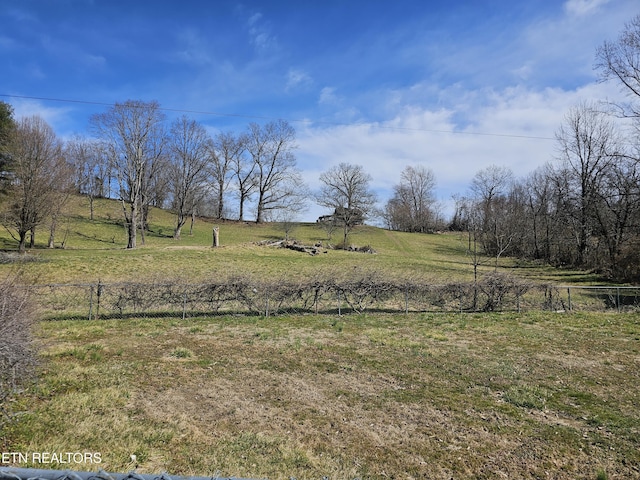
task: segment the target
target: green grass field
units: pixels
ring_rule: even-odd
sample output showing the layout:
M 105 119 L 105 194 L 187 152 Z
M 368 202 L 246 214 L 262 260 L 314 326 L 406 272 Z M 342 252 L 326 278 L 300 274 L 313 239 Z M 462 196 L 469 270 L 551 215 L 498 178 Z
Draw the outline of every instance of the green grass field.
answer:
M 39 322 L 36 333 L 41 353 L 39 380 L 11 405 L 12 411 L 25 413 L 0 432 L 2 452 L 99 452 L 101 464 L 20 464 L 40 468 L 125 472 L 135 468 L 130 455 L 135 455 L 139 473 L 284 479 L 427 478 L 441 479 L 522 478 L 586 479 L 640 478 L 640 313 L 508 313 L 478 314 L 397 314 L 254 316 L 235 315 L 182 319 L 64 320 Z M 118 203 L 100 200 L 95 220 L 89 221 L 86 200 L 75 197 L 69 223 L 59 228 L 60 241 L 68 227 L 66 248 L 44 249 L 47 233 L 40 230 L 37 247 L 26 254 L 35 261 L 1 264 L 0 272 L 38 283 L 106 282 L 171 280 L 193 282 L 235 272 L 273 278 L 361 268 L 396 276 L 414 276 L 436 283 L 470 279 L 473 271 L 460 234 L 412 235 L 363 226 L 352 236 L 352 243 L 375 248 L 376 255 L 331 250 L 316 256 L 256 244 L 263 240 L 283 237 L 276 225 L 220 223 L 221 248 L 211 248 L 213 223 L 199 220 L 191 237 L 186 229 L 180 241 L 171 239 L 172 215 L 154 210 L 146 245 L 130 252 L 124 248 L 126 239 Z M 500 270 L 535 280 L 585 284 L 599 281 L 593 275 L 500 259 Z M 327 242 L 325 233 L 312 224 L 302 224 L 292 235 L 304 243 Z M 17 247 L 5 231 L 0 237 L 0 247 L 10 252 Z M 493 271 L 490 259 L 481 271 Z
M 187 225 L 180 240 L 172 239 L 174 216 L 166 211 L 153 209 L 150 218 L 150 232 L 146 234 L 145 244 L 134 250 L 125 250 L 127 239 L 122 220 L 122 205 L 112 200 L 97 200 L 94 220 L 89 220 L 88 201 L 82 197 L 74 197 L 69 206 L 69 214 L 66 220 L 59 222 L 56 238 L 58 248 L 64 240 L 65 248 L 45 249 L 48 238 L 48 228 L 45 224 L 36 234 L 36 247 L 27 253 L 27 259 L 37 259 L 21 269 L 26 281 L 38 283 L 71 283 L 131 281 L 152 282 L 158 279 L 195 282 L 233 273 L 273 277 L 296 275 L 310 275 L 320 270 L 348 271 L 354 268 L 383 272 L 390 276 L 416 276 L 427 282 L 437 283 L 472 279 L 473 271 L 471 260 L 466 254 L 466 238 L 460 233 L 423 235 L 395 232 L 368 226 L 357 227 L 350 238 L 353 244 L 359 246 L 370 245 L 377 253 L 373 255 L 334 250 L 315 256 L 289 250 L 259 246 L 260 241 L 284 238 L 284 232 L 275 224 L 224 222 L 220 223 L 199 219 L 191 236 Z M 554 269 L 540 265 L 516 263 L 513 259 L 502 258 L 500 268 L 516 275 L 538 280 L 574 283 L 590 283 L 598 280 L 589 273 Z M 314 223 L 302 223 L 293 231 L 292 236 L 303 244 L 336 243 L 340 240 L 340 232 L 335 233 L 330 243 L 325 232 Z M 11 251 L 17 249 L 17 242 L 3 229 L 0 233 L 0 249 Z M 219 226 L 221 247 L 212 249 L 214 224 Z M 494 260 L 486 258 L 480 268 L 481 272 L 494 271 Z M 0 265 L 0 273 L 16 272 L 15 264 Z
M 281 479 L 428 478 L 546 478 L 565 479 L 638 478 L 640 462 L 639 360 L 640 356 L 640 315 L 531 313 L 527 314 L 371 315 L 339 317 L 230 317 L 183 320 L 67 321 L 41 323 L 38 334 L 45 344 L 41 380 L 19 403 L 29 413 L 3 435 L 3 451 L 36 452 L 99 452 L 105 471 L 125 472 L 132 468 L 130 454 L 137 455 L 138 472 Z M 75 465 L 77 470 L 96 470 L 97 465 Z

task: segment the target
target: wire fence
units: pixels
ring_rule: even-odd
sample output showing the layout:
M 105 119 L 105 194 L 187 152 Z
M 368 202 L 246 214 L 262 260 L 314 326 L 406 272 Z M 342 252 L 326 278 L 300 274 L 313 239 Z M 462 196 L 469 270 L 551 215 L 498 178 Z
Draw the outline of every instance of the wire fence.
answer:
M 35 285 L 27 287 L 46 318 L 50 319 L 71 318 L 97 319 L 153 317 L 190 317 L 220 315 L 257 315 L 264 316 L 288 314 L 345 314 L 369 311 L 405 313 L 428 312 L 528 311 L 637 311 L 640 307 L 640 287 L 582 286 L 563 286 L 523 282 L 506 275 L 490 275 L 477 282 L 430 285 L 407 281 L 384 281 L 379 278 L 365 277 L 341 281 L 255 282 L 239 278 L 216 283 L 104 283 Z

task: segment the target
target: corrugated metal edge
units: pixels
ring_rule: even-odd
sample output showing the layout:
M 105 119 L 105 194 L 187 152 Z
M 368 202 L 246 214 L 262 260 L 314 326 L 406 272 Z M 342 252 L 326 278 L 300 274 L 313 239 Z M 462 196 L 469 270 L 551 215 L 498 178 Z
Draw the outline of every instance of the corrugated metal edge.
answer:
M 68 470 L 51 470 L 24 468 L 8 467 L 0 467 L 0 480 L 257 480 L 252 479 L 233 477 L 194 477 L 176 476 L 165 473 L 157 474 L 142 474 L 134 472 L 124 473 L 108 473 L 101 470 L 97 472 L 83 472 Z

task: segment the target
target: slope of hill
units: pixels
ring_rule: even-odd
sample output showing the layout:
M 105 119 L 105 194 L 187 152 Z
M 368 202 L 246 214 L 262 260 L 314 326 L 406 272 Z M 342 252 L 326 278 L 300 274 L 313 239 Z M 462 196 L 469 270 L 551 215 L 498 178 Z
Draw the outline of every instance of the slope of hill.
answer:
M 434 284 L 473 278 L 472 261 L 466 253 L 466 237 L 462 233 L 416 234 L 390 231 L 366 225 L 354 230 L 350 240 L 357 246 L 370 246 L 376 254 L 335 250 L 326 247 L 340 240 L 340 231 L 329 238 L 326 232 L 313 223 L 299 223 L 289 235 L 303 244 L 323 244 L 323 253 L 314 256 L 286 249 L 266 246 L 261 243 L 285 237 L 280 224 L 226 221 L 216 222 L 198 217 L 191 233 L 187 223 L 179 240 L 173 239 L 174 217 L 171 211 L 152 209 L 149 221 L 151 230 L 145 234 L 144 244 L 133 250 L 126 250 L 127 237 L 123 222 L 122 205 L 114 200 L 96 199 L 93 221 L 89 217 L 88 199 L 76 195 L 69 203 L 66 216 L 58 225 L 54 250 L 46 248 L 49 232 L 46 224 L 37 231 L 35 248 L 28 250 L 27 257 L 38 260 L 24 265 L 21 272 L 37 283 L 60 283 L 133 281 L 146 282 L 159 279 L 195 282 L 235 273 L 275 278 L 296 275 L 310 276 L 319 271 L 360 269 L 381 272 L 389 276 L 416 277 Z M 544 266 L 518 264 L 512 259 L 500 259 L 500 267 L 518 275 L 547 280 L 587 282 L 597 279 L 582 272 L 561 271 Z M 18 245 L 5 228 L 0 234 L 0 249 L 14 252 Z M 212 248 L 214 225 L 220 228 L 220 248 Z M 494 271 L 494 260 L 486 258 L 480 267 L 481 272 Z M 0 265 L 0 272 L 16 271 L 13 264 Z

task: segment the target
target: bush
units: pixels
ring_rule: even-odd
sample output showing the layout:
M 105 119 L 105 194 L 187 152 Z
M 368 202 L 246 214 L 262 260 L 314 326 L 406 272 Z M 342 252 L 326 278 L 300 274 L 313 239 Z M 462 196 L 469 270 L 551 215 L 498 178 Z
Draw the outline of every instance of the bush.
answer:
M 478 284 L 479 289 L 485 295 L 485 305 L 480 308 L 484 311 L 499 311 L 503 306 L 507 297 L 512 296 L 517 299 L 526 293 L 532 286 L 511 275 L 497 272 L 485 275 Z
M 30 301 L 28 292 L 24 287 L 18 286 L 13 278 L 0 282 L 0 427 L 12 419 L 13 415 L 8 406 L 12 397 L 19 393 L 22 386 L 33 377 L 36 357 L 31 330 L 35 316 L 35 312 Z

